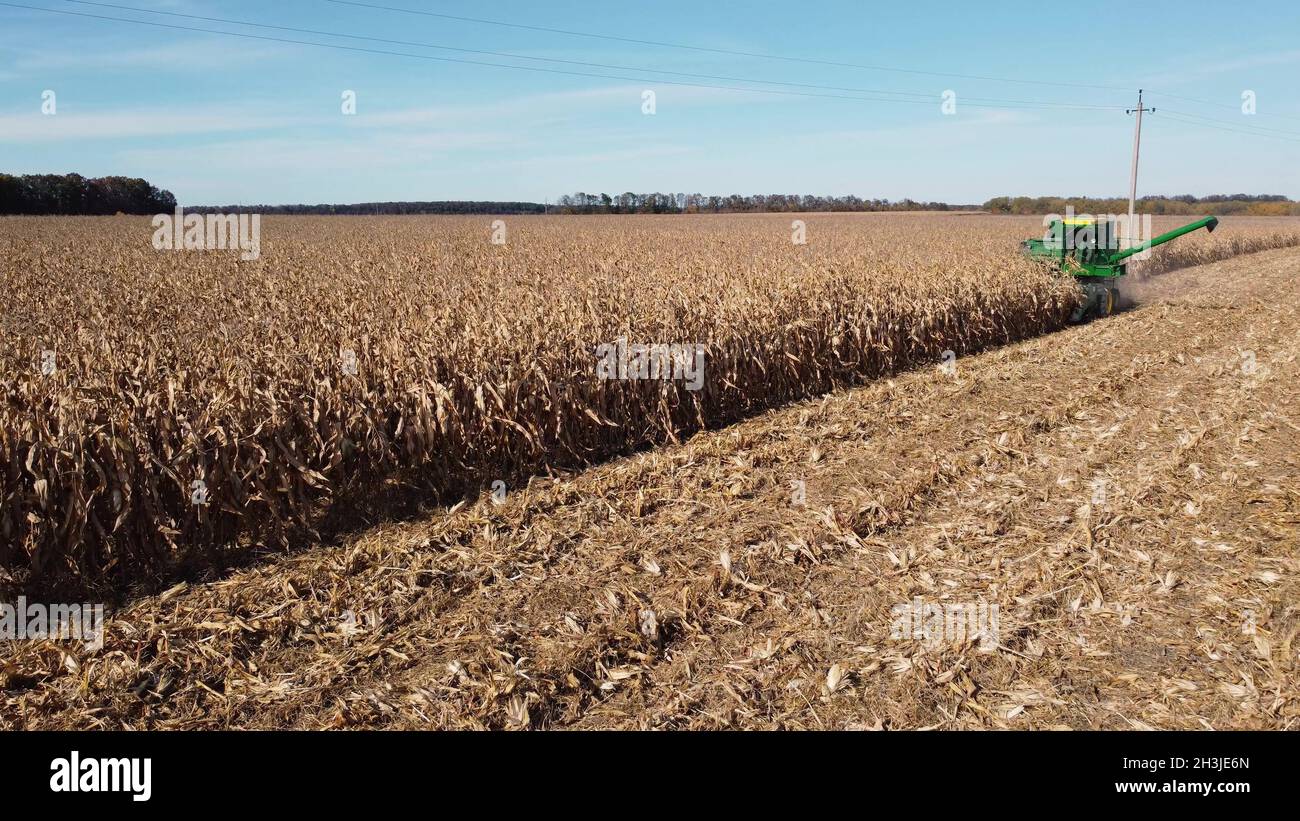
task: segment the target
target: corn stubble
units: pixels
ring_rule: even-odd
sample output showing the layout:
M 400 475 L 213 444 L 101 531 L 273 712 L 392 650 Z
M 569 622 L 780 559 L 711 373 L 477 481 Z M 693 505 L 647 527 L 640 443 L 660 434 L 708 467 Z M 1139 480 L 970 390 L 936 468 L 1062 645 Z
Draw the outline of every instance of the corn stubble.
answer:
M 146 218 L 0 220 L 6 295 L 0 353 L 0 563 L 21 579 L 100 583 L 157 579 L 185 563 L 216 565 L 251 547 L 283 547 L 404 495 L 448 502 L 502 479 L 514 482 L 541 471 L 577 466 L 735 420 L 774 405 L 926 363 L 1059 328 L 1077 299 L 1073 284 L 1017 257 L 1016 240 L 1036 232 L 1038 220 L 914 215 L 806 215 L 808 244 L 792 244 L 788 215 L 763 216 L 508 218 L 509 244 L 492 246 L 487 218 L 271 218 L 264 221 L 261 260 L 241 263 L 237 251 L 157 252 Z M 622 336 L 636 342 L 706 345 L 704 389 L 690 392 L 681 382 L 598 380 L 594 347 Z M 1282 242 L 1247 222 L 1235 242 Z M 54 373 L 42 373 L 42 351 L 54 351 Z M 1219 246 L 1203 241 L 1194 252 L 1200 261 Z M 207 495 L 196 505 L 196 481 Z M 355 352 L 355 375 L 344 363 Z

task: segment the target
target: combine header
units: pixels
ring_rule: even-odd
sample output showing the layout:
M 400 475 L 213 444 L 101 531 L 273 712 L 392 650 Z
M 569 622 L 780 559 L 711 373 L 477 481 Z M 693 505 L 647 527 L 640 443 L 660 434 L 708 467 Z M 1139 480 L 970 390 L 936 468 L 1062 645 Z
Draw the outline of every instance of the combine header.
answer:
M 1052 220 L 1045 238 L 1024 240 L 1023 251 L 1031 257 L 1052 260 L 1064 272 L 1074 276 L 1084 291 L 1085 299 L 1071 318 L 1074 323 L 1090 318 L 1110 315 L 1115 309 L 1119 300 L 1118 279 L 1126 274 L 1127 258 L 1201 228 L 1212 232 L 1219 223 L 1216 217 L 1210 216 L 1165 233 L 1130 248 L 1119 250 L 1118 234 L 1115 221 L 1090 218 L 1071 218 Z

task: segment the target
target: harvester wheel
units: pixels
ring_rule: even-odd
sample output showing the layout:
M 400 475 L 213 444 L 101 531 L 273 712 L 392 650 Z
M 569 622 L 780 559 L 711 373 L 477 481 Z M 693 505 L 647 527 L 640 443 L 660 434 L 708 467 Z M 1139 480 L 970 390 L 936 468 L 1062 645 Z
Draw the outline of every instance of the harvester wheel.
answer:
M 1095 318 L 1103 318 L 1111 315 L 1116 309 L 1118 305 L 1118 290 L 1105 283 L 1085 280 L 1080 282 L 1084 295 L 1082 303 L 1078 305 L 1071 318 L 1071 323 L 1075 324 L 1088 321 Z

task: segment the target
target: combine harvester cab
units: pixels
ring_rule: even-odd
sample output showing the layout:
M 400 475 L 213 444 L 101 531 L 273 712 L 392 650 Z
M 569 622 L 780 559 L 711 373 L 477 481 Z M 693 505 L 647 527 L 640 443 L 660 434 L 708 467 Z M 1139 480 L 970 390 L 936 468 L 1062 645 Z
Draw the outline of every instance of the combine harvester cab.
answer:
M 1084 291 L 1084 300 L 1071 317 L 1071 321 L 1077 323 L 1091 318 L 1108 316 L 1115 311 L 1119 303 L 1119 278 L 1126 275 L 1127 258 L 1201 228 L 1212 232 L 1218 224 L 1217 217 L 1209 216 L 1165 233 L 1130 248 L 1120 250 L 1120 238 L 1116 221 L 1082 217 L 1051 220 L 1045 238 L 1024 240 L 1021 247 L 1029 257 L 1052 260 L 1062 272 L 1073 275 Z

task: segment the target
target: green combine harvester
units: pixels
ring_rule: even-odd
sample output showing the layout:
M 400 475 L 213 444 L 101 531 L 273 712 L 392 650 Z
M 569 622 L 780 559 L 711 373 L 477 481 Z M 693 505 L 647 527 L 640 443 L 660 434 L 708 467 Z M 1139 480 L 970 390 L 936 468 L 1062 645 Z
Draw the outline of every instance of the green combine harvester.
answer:
M 1085 299 L 1071 318 L 1074 323 L 1095 317 L 1104 317 L 1114 312 L 1119 302 L 1118 279 L 1126 274 L 1127 258 L 1203 227 L 1211 233 L 1219 223 L 1217 217 L 1209 216 L 1165 233 L 1132 247 L 1120 250 L 1116 221 L 1082 217 L 1052 220 L 1043 239 L 1026 239 L 1022 244 L 1024 252 L 1031 257 L 1052 260 L 1064 272 L 1074 276 L 1084 291 Z

